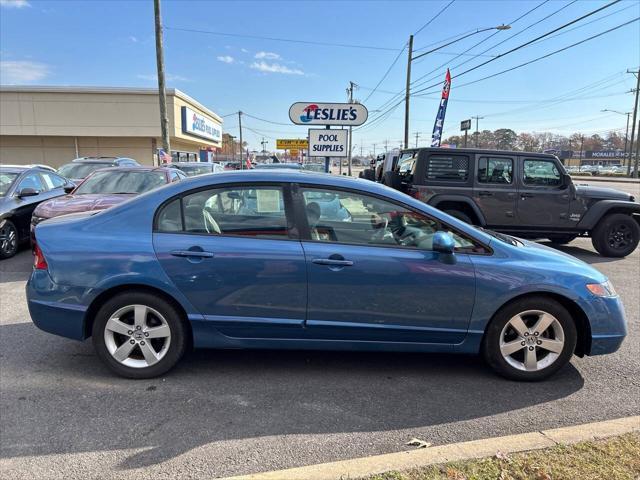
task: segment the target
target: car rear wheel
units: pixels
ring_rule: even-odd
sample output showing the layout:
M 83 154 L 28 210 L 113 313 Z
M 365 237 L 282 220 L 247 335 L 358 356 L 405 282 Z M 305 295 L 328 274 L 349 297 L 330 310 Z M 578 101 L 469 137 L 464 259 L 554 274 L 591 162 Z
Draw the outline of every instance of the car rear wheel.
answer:
M 611 257 L 624 257 L 632 253 L 637 247 L 640 240 L 640 227 L 631 215 L 620 213 L 608 215 L 600 221 L 592 233 L 592 243 L 594 247 L 602 256 Z
M 530 297 L 509 304 L 498 312 L 489 324 L 483 340 L 483 354 L 488 364 L 499 374 L 509 379 L 523 381 L 538 381 L 548 378 L 568 363 L 575 349 L 577 338 L 576 327 L 568 311 L 556 301 L 545 297 Z
M 5 220 L 3 224 L 0 227 L 0 259 L 10 258 L 15 255 L 18 249 L 18 233 L 14 224 L 9 220 Z
M 125 377 L 138 379 L 151 378 L 164 374 L 174 366 L 182 356 L 186 347 L 186 327 L 180 314 L 171 304 L 156 296 L 145 292 L 122 293 L 107 301 L 99 310 L 95 319 L 92 333 L 94 346 L 99 357 L 114 372 Z

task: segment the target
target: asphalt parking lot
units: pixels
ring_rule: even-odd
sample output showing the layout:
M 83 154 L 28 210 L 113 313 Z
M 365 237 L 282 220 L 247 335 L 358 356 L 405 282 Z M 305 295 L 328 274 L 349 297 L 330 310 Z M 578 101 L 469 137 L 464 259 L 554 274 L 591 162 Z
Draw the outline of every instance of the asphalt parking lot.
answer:
M 607 274 L 625 302 L 630 332 L 621 350 L 610 356 L 578 358 L 549 381 L 532 384 L 510 382 L 497 377 L 475 356 L 373 353 L 249 351 L 200 351 L 189 354 L 167 377 L 137 382 L 113 376 L 95 357 L 90 340 L 82 343 L 46 334 L 31 324 L 24 299 L 24 285 L 32 264 L 29 251 L 24 251 L 14 258 L 0 262 L 0 475 L 4 478 L 208 478 L 261 471 L 408 449 L 405 443 L 414 436 L 436 444 L 557 427 L 638 414 L 640 410 L 640 249 L 625 259 L 607 259 L 596 255 L 588 239 L 578 239 L 562 249 Z M 638 184 L 613 186 L 638 194 Z

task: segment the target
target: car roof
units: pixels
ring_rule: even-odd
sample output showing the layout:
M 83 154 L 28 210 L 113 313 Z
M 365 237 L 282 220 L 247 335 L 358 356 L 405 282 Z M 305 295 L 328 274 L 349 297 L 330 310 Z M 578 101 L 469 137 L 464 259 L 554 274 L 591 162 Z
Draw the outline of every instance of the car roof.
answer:
M 194 162 L 172 162 L 165 165 L 166 166 L 172 167 L 179 168 L 179 166 L 188 166 L 209 165 L 217 165 L 220 163 L 218 162 L 202 162 L 196 161 Z
M 134 161 L 136 160 L 126 157 L 118 157 L 104 156 L 102 157 L 82 157 L 72 160 L 72 163 L 114 163 L 121 160 L 129 160 Z
M 96 170 L 102 172 L 102 171 L 111 172 L 134 171 L 143 171 L 145 172 L 158 171 L 165 172 L 178 170 L 173 168 L 169 168 L 165 166 L 148 166 L 140 165 L 138 166 L 119 166 L 104 168 Z
M 8 172 L 13 173 L 21 173 L 29 170 L 33 170 L 45 172 L 50 172 L 50 170 L 39 166 L 27 165 L 12 165 L 2 164 L 0 167 L 0 171 Z
M 427 151 L 437 153 L 449 154 L 449 155 L 457 153 L 478 153 L 483 154 L 506 155 L 530 156 L 550 158 L 556 158 L 555 155 L 536 152 L 515 151 L 491 149 L 473 148 L 455 148 L 433 147 L 420 147 L 418 148 L 406 148 L 401 150 L 400 153 L 412 151 Z

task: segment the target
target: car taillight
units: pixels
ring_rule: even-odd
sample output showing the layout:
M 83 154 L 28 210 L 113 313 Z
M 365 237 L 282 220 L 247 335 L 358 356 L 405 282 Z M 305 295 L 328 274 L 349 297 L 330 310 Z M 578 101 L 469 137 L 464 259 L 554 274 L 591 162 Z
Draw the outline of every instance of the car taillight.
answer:
M 33 262 L 34 269 L 47 270 L 48 266 L 45 258 L 39 246 L 36 243 L 33 248 L 34 264 Z

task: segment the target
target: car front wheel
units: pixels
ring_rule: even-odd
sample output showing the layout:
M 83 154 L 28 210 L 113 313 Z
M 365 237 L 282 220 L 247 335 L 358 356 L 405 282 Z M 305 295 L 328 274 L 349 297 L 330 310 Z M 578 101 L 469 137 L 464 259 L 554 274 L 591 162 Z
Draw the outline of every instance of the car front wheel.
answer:
M 10 258 L 16 254 L 18 247 L 18 233 L 14 224 L 9 220 L 5 220 L 0 226 L 0 259 Z
M 499 374 L 509 379 L 524 381 L 538 381 L 548 378 L 568 363 L 575 349 L 577 338 L 576 327 L 568 311 L 560 304 L 552 299 L 544 297 L 529 297 L 512 303 L 501 309 L 490 322 L 483 340 L 483 354 L 488 364 Z
M 620 213 L 608 215 L 600 221 L 592 233 L 592 243 L 594 247 L 602 256 L 611 257 L 624 257 L 632 253 L 637 247 L 640 240 L 640 227 L 631 215 Z
M 97 312 L 92 331 L 93 343 L 99 357 L 113 372 L 125 377 L 139 379 L 156 377 L 165 373 L 177 363 L 184 353 L 186 346 L 186 328 L 181 316 L 174 306 L 155 295 L 144 292 L 132 292 L 117 295 L 106 302 Z

